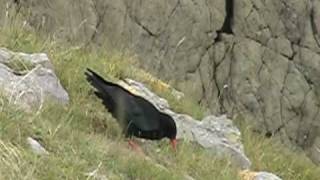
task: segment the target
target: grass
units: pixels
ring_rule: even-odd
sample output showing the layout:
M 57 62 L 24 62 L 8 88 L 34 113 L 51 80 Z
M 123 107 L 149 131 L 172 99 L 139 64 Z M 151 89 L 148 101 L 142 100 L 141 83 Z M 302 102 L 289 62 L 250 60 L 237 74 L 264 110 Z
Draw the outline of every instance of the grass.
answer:
M 290 150 L 283 145 L 278 140 L 271 138 L 267 138 L 261 134 L 255 133 L 249 125 L 238 119 L 236 121 L 242 133 L 242 137 L 246 153 L 249 158 L 252 162 L 252 169 L 258 171 L 267 171 L 272 172 L 280 177 L 284 179 L 297 180 L 318 180 L 320 173 L 320 167 L 312 163 L 306 156 L 303 152 L 294 152 Z
M 111 53 L 80 46 L 76 46 L 50 38 L 46 39 L 40 37 L 33 30 L 20 27 L 19 21 L 14 21 L 11 25 L 0 29 L 0 47 L 5 47 L 11 50 L 26 52 L 46 52 L 52 61 L 58 77 L 70 96 L 70 102 L 68 106 L 64 107 L 54 104 L 47 103 L 38 114 L 25 113 L 10 105 L 3 96 L 1 99 L 0 126 L 0 179 L 97 179 L 104 176 L 110 179 L 185 179 L 187 175 L 197 179 L 216 179 L 223 180 L 238 179 L 238 170 L 232 166 L 228 159 L 220 159 L 193 144 L 181 142 L 176 153 L 172 153 L 165 140 L 143 148 L 149 158 L 131 151 L 128 147 L 115 120 L 105 110 L 101 104 L 94 96 L 88 84 L 85 80 L 83 73 L 86 67 L 94 69 L 109 79 L 115 81 L 121 77 L 129 77 L 145 83 L 154 91 L 169 100 L 170 104 L 175 111 L 188 113 L 200 120 L 203 115 L 204 109 L 186 98 L 179 100 L 172 95 L 168 87 L 134 66 L 135 62 L 133 58 L 124 53 Z M 306 180 L 319 179 L 320 169 L 311 163 L 303 154 L 292 152 L 273 140 L 265 138 L 252 132 L 248 126 L 242 124 L 241 126 L 246 153 L 252 161 L 254 171 L 267 171 L 275 173 L 284 179 L 297 180 Z M 26 141 L 27 136 L 37 138 L 50 153 L 46 156 L 37 156 L 30 151 Z
M 18 74 L 23 75 L 27 73 L 28 71 L 32 70 L 35 66 L 35 65 L 28 61 L 24 60 L 21 57 L 16 56 L 12 57 L 7 63 L 4 63 L 6 66 L 13 70 L 15 74 Z

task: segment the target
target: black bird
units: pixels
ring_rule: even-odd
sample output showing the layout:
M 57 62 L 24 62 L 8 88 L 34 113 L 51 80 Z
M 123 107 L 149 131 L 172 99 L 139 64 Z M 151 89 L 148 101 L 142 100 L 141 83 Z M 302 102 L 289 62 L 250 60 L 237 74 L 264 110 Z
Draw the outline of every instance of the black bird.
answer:
M 123 128 L 123 132 L 128 139 L 129 137 L 129 143 L 132 147 L 137 146 L 131 141 L 131 137 L 134 136 L 141 138 L 153 140 L 159 140 L 163 138 L 169 138 L 171 142 L 173 148 L 176 149 L 176 133 L 177 135 L 176 125 L 172 117 L 168 115 L 157 110 L 155 106 L 151 103 L 145 99 L 139 96 L 135 95 L 131 93 L 127 90 L 120 86 L 114 83 L 106 81 L 99 75 L 90 69 L 88 67 L 85 74 L 88 81 L 95 89 L 95 95 L 101 99 L 104 105 L 112 115 L 119 123 L 122 128 Z

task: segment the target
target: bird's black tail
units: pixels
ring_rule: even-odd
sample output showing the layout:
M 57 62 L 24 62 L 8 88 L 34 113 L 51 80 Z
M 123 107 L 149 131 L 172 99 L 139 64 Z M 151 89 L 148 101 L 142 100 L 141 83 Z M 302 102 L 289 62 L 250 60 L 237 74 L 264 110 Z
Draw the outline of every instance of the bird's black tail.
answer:
M 94 87 L 99 91 L 102 92 L 106 92 L 110 95 L 114 94 L 117 91 L 121 91 L 119 90 L 129 93 L 127 94 L 131 94 L 129 91 L 119 85 L 108 81 L 104 79 L 99 75 L 95 72 L 89 68 L 87 68 L 87 70 L 85 73 L 87 81 Z M 124 80 L 123 78 L 122 80 L 126 82 L 125 78 Z
M 98 74 L 89 68 L 87 68 L 87 71 L 85 73 L 87 81 L 94 87 L 98 90 L 101 91 L 105 90 L 104 89 L 105 84 L 107 86 L 117 86 L 117 85 L 111 82 L 107 81 L 104 79 Z
M 113 112 L 113 109 L 115 105 L 115 103 L 112 98 L 112 93 L 115 86 L 117 86 L 117 85 L 111 82 L 109 82 L 104 79 L 99 75 L 92 70 L 88 68 L 87 67 L 87 71 L 85 73 L 87 81 L 96 89 L 95 94 L 95 95 L 101 99 L 102 99 L 103 103 L 108 109 L 109 111 Z

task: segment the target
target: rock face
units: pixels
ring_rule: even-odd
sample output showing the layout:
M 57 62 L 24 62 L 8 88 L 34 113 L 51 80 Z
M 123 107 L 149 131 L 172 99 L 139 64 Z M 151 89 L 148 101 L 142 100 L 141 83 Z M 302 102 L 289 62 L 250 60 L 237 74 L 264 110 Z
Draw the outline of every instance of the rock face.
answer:
M 170 108 L 168 103 L 165 99 L 161 98 L 152 92 L 141 83 L 130 79 L 126 79 L 125 81 L 120 81 L 119 84 L 133 93 L 145 98 L 151 102 L 160 110 L 172 116 L 177 124 L 178 133 L 177 138 L 198 143 L 200 145 L 206 149 L 210 150 L 221 156 L 226 156 L 230 157 L 234 164 L 238 167 L 243 169 L 247 169 L 250 167 L 251 163 L 245 154 L 241 140 L 241 134 L 239 130 L 232 124 L 232 121 L 225 116 L 216 117 L 212 115 L 205 117 L 202 121 L 198 121 L 194 119 L 190 116 L 185 114 L 180 114 L 173 112 Z
M 60 83 L 59 80 L 54 73 L 52 65 L 46 54 L 41 53 L 37 54 L 29 54 L 13 52 L 3 48 L 0 48 L 0 81 L 1 93 L 8 97 L 9 103 L 17 104 L 24 109 L 29 111 L 33 109 L 41 109 L 42 106 L 45 100 L 49 98 L 58 102 L 64 104 L 68 103 L 69 99 L 67 92 L 63 88 Z
M 28 12 L 26 23 L 40 30 L 65 38 L 82 42 L 93 42 L 99 45 L 106 42 L 112 47 L 119 49 L 128 48 L 138 55 L 142 62 L 142 66 L 150 70 L 160 78 L 177 81 L 175 85 L 178 89 L 185 90 L 197 100 L 208 106 L 214 114 L 242 115 L 244 119 L 251 123 L 262 133 L 278 136 L 286 144 L 306 150 L 315 162 L 319 162 L 320 132 L 320 115 L 319 111 L 320 93 L 320 2 L 316 0 L 202 0 L 195 1 L 191 0 L 136 1 L 132 0 L 105 0 L 71 1 L 57 0 L 53 2 L 45 0 L 6 1 L 0 0 L 0 7 L 6 11 L 1 11 L 0 23 L 3 24 L 12 11 L 11 7 L 20 13 Z

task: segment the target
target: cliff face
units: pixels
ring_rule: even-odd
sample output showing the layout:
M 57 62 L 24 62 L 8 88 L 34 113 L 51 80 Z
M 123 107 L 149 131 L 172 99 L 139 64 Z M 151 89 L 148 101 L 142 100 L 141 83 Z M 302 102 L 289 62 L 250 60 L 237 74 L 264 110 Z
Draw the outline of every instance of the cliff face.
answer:
M 241 114 L 246 120 L 255 125 L 256 129 L 268 136 L 274 135 L 281 138 L 284 143 L 304 149 L 314 161 L 320 163 L 319 151 L 320 145 L 320 116 L 319 112 L 320 94 L 320 1 L 311 0 L 180 0 L 147 1 L 143 0 L 97 0 L 83 1 L 71 0 L 67 1 L 61 0 L 52 1 L 48 0 L 17 0 L 10 2 L 0 0 L 2 8 L 7 10 L 0 12 L 0 23 L 5 23 L 11 8 L 26 17 L 26 23 L 42 32 L 51 34 L 60 37 L 81 42 L 93 42 L 99 45 L 106 43 L 111 47 L 118 49 L 129 49 L 138 55 L 142 66 L 162 78 L 168 80 L 173 80 L 177 88 L 188 93 L 201 103 L 208 105 L 213 113 L 227 113 L 231 115 Z

